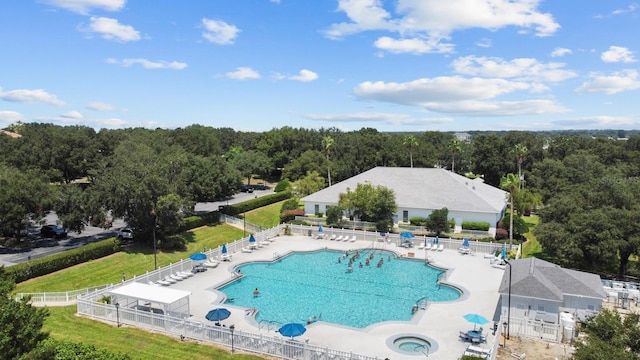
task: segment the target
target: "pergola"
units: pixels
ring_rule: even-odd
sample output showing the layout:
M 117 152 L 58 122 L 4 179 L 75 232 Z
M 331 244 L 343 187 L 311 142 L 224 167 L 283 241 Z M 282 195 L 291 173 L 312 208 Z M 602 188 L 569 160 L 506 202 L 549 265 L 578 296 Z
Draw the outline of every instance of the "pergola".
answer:
M 164 287 L 133 282 L 126 285 L 113 289 L 109 291 L 112 299 L 112 305 L 117 303 L 123 308 L 129 308 L 163 314 L 179 318 L 186 318 L 190 317 L 190 309 L 189 298 L 191 292 L 182 290 L 172 289 Z

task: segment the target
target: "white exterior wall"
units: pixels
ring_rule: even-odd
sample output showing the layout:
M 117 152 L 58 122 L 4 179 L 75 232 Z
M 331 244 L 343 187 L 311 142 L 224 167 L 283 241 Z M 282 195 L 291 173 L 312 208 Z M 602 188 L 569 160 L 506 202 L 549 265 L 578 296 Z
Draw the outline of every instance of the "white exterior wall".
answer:
M 585 297 L 572 296 L 566 295 L 562 310 L 572 313 L 576 310 L 588 310 L 601 311 L 603 299 L 597 299 Z M 594 308 L 592 309 L 587 308 L 591 305 Z
M 538 299 L 520 297 L 512 295 L 511 298 L 511 317 L 516 318 L 542 319 L 548 322 L 552 321 L 556 324 L 558 321 L 558 315 L 561 310 L 562 303 L 558 302 Z M 501 314 L 505 319 L 508 314 L 508 294 L 502 294 L 501 304 L 502 302 Z M 544 311 L 539 311 L 540 306 L 544 307 Z

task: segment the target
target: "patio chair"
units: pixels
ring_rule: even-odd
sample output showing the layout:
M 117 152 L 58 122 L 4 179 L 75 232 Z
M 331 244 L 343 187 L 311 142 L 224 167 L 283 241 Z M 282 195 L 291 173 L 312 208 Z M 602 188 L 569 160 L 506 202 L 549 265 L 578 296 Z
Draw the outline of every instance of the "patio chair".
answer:
M 438 247 L 438 251 L 443 251 L 444 249 L 444 244 L 439 244 Z
M 334 233 L 330 238 L 329 240 L 334 241 L 332 240 L 336 240 L 336 236 Z
M 511 356 L 512 357 L 519 360 L 524 360 L 526 357 L 526 353 L 513 353 L 512 351 Z
M 471 338 L 470 337 L 467 333 L 460 331 L 459 334 L 459 340 L 463 341 L 464 342 L 470 342 Z
M 423 248 L 426 250 L 430 250 L 432 246 L 431 243 L 427 243 L 425 247 Z
M 158 286 L 161 284 L 155 283 L 152 281 L 148 281 L 148 285 L 154 286 Z
M 202 264 L 207 267 L 214 268 L 218 266 L 220 262 L 214 259 L 209 259 Z
M 194 275 L 194 273 L 192 272 L 179 271 L 178 273 L 186 277 L 190 277 Z
M 423 242 L 420 242 L 417 247 L 417 249 L 419 249 L 420 250 L 425 248 L 425 246 Z
M 165 276 L 165 278 L 163 280 L 168 282 L 172 284 L 178 283 L 177 282 L 178 280 L 173 278 L 169 275 L 167 276 Z
M 171 285 L 171 282 L 169 282 L 161 279 L 159 280 L 155 283 L 163 286 L 167 286 Z
M 339 236 L 334 240 L 338 241 L 342 241 L 343 237 L 341 234 L 340 236 Z
M 187 276 L 182 275 L 178 272 L 175 272 L 175 273 L 171 275 L 171 277 L 177 280 L 183 280 L 187 278 Z
M 354 234 L 350 239 L 349 241 L 351 242 L 355 242 L 356 241 L 356 237 Z
M 254 251 L 250 249 L 251 248 L 243 247 L 241 250 L 241 252 L 246 253 L 251 253 Z
M 431 251 L 437 251 L 439 247 L 437 244 L 433 244 L 432 248 L 431 246 Z

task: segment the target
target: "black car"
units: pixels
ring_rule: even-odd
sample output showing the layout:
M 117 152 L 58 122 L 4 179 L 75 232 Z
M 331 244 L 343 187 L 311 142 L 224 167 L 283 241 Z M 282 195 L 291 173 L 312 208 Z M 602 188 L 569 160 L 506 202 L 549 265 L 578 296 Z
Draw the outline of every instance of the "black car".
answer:
M 67 236 L 67 232 L 62 227 L 55 225 L 45 225 L 40 229 L 40 234 L 44 237 L 52 237 L 58 239 L 64 238 Z
M 254 189 L 253 188 L 248 186 L 249 185 L 241 185 L 241 192 L 253 193 Z

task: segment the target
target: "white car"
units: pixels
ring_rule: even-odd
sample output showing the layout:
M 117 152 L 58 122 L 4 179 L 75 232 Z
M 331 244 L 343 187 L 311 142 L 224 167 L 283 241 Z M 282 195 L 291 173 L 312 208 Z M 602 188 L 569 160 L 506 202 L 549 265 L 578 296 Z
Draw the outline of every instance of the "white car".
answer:
M 129 227 L 125 227 L 125 228 L 120 229 L 117 234 L 117 238 L 120 239 L 133 239 L 134 235 L 134 229 Z

